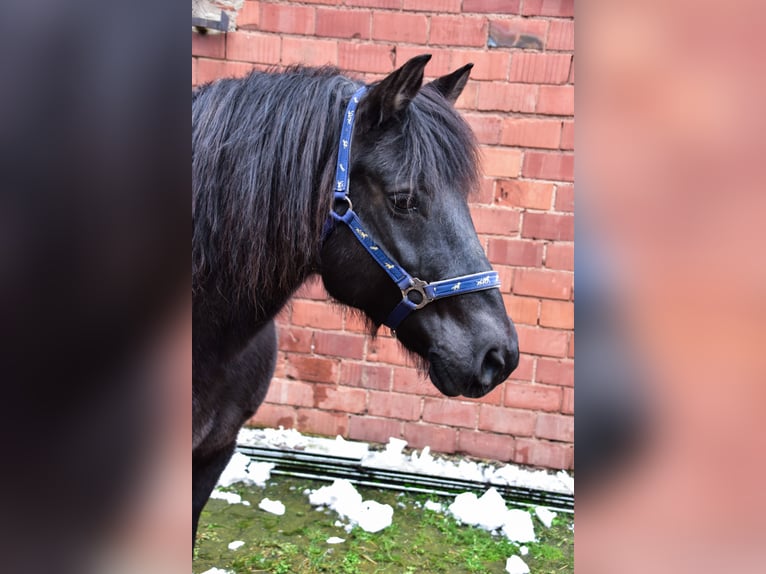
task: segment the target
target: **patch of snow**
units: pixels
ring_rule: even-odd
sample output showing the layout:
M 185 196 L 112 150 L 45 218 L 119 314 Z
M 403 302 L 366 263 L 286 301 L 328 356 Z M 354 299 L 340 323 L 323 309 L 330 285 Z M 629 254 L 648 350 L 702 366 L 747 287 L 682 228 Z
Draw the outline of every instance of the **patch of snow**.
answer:
M 531 515 L 526 511 L 519 509 L 509 509 L 505 517 L 505 521 L 501 530 L 502 534 L 511 541 L 523 543 L 530 542 L 534 542 L 536 539 Z
M 307 437 L 292 429 L 286 430 L 280 426 L 279 430 L 242 428 L 239 433 L 238 442 L 244 445 L 273 447 L 325 454 L 358 460 L 362 467 L 391 469 L 448 478 L 471 480 L 499 486 L 508 485 L 566 494 L 574 494 L 574 478 L 563 470 L 556 473 L 544 470 L 531 470 L 511 464 L 501 465 L 462 460 L 456 463 L 433 455 L 427 445 L 419 454 L 416 450 L 409 454 L 404 454 L 407 442 L 392 436 L 383 451 L 372 451 L 367 443 L 346 440 L 339 436 L 334 439 Z
M 329 538 L 325 541 L 329 544 L 339 544 L 345 542 L 345 539 L 338 537 L 333 536 Z
M 257 507 L 267 512 L 277 515 L 284 515 L 286 510 L 284 504 L 279 501 L 271 500 L 268 498 L 263 498 Z
M 524 546 L 521 546 L 519 549 L 520 554 L 523 556 L 524 556 L 528 555 L 529 551 L 528 547 Z
M 531 517 L 528 512 L 518 509 L 508 509 L 502 496 L 492 487 L 485 492 L 480 498 L 470 492 L 458 494 L 447 509 L 456 519 L 462 523 L 478 527 L 491 532 L 498 531 L 511 541 L 518 542 L 530 542 L 535 540 L 534 528 Z
M 210 496 L 211 499 L 218 499 L 223 500 L 231 504 L 244 504 L 249 505 L 248 501 L 243 501 L 240 495 L 232 492 L 227 492 L 216 489 L 214 489 Z
M 236 451 L 219 477 L 218 486 L 230 486 L 236 483 L 252 484 L 263 487 L 270 477 L 270 471 L 276 466 L 272 463 L 258 462 L 253 461 L 247 456 Z
M 234 571 L 230 570 L 226 570 L 214 567 L 202 573 L 203 574 L 234 574 Z
M 444 509 L 442 504 L 434 501 L 429 500 L 424 503 L 424 508 L 432 511 L 441 513 Z
M 529 574 L 530 570 L 527 564 L 517 555 L 514 555 L 507 559 L 505 569 L 508 574 Z
M 236 550 L 243 546 L 246 542 L 239 540 L 232 542 L 228 544 L 228 549 L 232 550 Z
M 313 491 L 309 494 L 309 503 L 314 506 L 326 506 L 336 511 L 342 519 L 347 519 L 348 523 L 345 527 L 348 532 L 356 525 L 368 532 L 377 532 L 391 525 L 393 514 L 393 508 L 387 504 L 382 504 L 371 500 L 363 501 L 361 495 L 347 479 L 337 479 L 330 485 L 322 487 Z
M 547 508 L 539 506 L 535 508 L 535 513 L 538 519 L 544 524 L 546 528 L 550 528 L 552 524 L 553 519 L 557 516 L 557 513 L 552 511 Z

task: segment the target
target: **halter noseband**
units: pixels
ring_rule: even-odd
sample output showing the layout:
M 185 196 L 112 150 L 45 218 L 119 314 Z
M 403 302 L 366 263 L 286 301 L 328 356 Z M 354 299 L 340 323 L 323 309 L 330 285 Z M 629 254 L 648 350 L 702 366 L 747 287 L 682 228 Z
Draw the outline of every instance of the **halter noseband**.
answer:
M 356 108 L 367 87 L 363 86 L 355 92 L 347 106 L 340 137 L 333 205 L 330 212 L 329 225 L 325 228 L 324 237 L 328 234 L 334 223 L 340 221 L 347 225 L 356 238 L 399 288 L 402 294 L 402 299 L 390 313 L 384 323 L 393 330 L 413 311 L 417 310 L 436 300 L 460 294 L 486 290 L 500 287 L 499 274 L 495 271 L 486 271 L 429 283 L 420 279 L 412 277 L 377 245 L 366 231 L 358 216 L 353 210 L 351 200 L 348 196 L 349 158 Z

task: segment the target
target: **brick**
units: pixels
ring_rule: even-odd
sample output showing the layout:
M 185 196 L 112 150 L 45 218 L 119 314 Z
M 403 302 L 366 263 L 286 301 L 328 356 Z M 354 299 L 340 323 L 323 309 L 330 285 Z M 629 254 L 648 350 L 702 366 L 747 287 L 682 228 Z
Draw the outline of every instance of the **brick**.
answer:
M 420 396 L 410 394 L 370 391 L 368 411 L 370 415 L 396 419 L 413 421 L 420 419 L 422 400 Z
M 288 356 L 288 361 L 286 374 L 288 378 L 309 381 L 333 383 L 337 380 L 338 370 L 338 361 L 320 357 L 292 354 Z
M 414 368 L 398 367 L 393 369 L 393 381 L 392 390 L 396 392 L 412 394 L 423 396 L 429 396 L 438 397 L 443 396 L 427 377 Z
M 197 58 L 193 57 L 192 58 L 192 71 L 191 75 L 192 81 L 192 87 L 196 86 L 198 85 L 197 74 Z
M 349 420 L 348 437 L 353 440 L 358 440 L 375 442 L 380 443 L 387 443 L 390 437 L 401 438 L 403 435 L 402 429 L 404 424 L 401 421 L 364 415 L 351 415 Z
M 218 59 L 224 59 L 226 52 L 226 34 L 200 34 L 192 31 L 192 55 L 197 56 Z
M 559 244 L 553 244 L 547 246 L 545 258 L 545 265 L 547 268 L 561 270 L 574 271 L 574 246 L 570 244 L 569 245 Z
M 551 20 L 546 46 L 547 50 L 574 51 L 574 20 Z
M 294 298 L 301 298 L 317 300 L 325 300 L 330 299 L 319 276 L 314 276 L 303 283 L 295 293 Z
M 391 367 L 379 365 L 372 365 L 360 363 L 343 362 L 341 366 L 340 378 L 339 380 L 341 384 L 370 389 L 389 391 L 391 387 L 391 383 L 392 371 Z
M 506 311 L 512 319 L 514 323 L 533 325 L 537 325 L 539 310 L 539 300 L 534 298 L 511 296 L 513 295 L 504 295 L 503 298 L 505 305 Z
M 534 370 L 536 362 L 536 358 L 529 355 L 521 354 L 519 358 L 519 363 L 516 369 L 510 374 L 510 379 L 527 382 L 531 382 L 533 379 Z
M 279 36 L 236 31 L 227 33 L 226 50 L 226 59 L 232 60 L 270 64 L 279 62 L 280 54 L 281 40 Z
M 472 219 L 477 232 L 482 234 L 505 235 L 516 234 L 519 229 L 520 215 L 518 211 L 498 207 L 472 206 L 470 209 Z
M 564 442 L 574 442 L 574 420 L 571 416 L 547 413 L 539 413 L 537 419 L 535 433 L 537 437 Z
M 487 38 L 487 18 L 461 15 L 459 16 L 432 16 L 429 44 L 435 45 L 458 46 L 485 46 Z
M 524 119 L 511 117 L 503 121 L 500 144 L 512 146 L 555 149 L 559 148 L 562 130 L 562 125 L 560 121 L 554 120 Z
M 542 358 L 538 360 L 536 376 L 537 381 L 541 383 L 563 386 L 574 387 L 574 362 L 566 360 L 565 361 Z
M 521 165 L 521 151 L 502 147 L 495 147 L 481 146 L 480 149 L 482 157 L 482 166 L 484 175 L 500 177 L 518 177 Z
M 539 94 L 535 111 L 540 114 L 547 115 L 574 116 L 574 87 L 567 85 L 545 85 L 539 87 Z
M 527 238 L 570 241 L 574 240 L 574 216 L 570 214 L 557 214 L 526 212 L 522 226 L 522 236 Z
M 479 415 L 479 429 L 484 430 L 517 436 L 532 436 L 535 426 L 535 415 L 533 412 L 503 407 L 497 407 L 489 405 L 481 405 Z
M 528 410 L 551 411 L 555 412 L 560 409 L 562 402 L 562 388 L 541 385 L 512 383 L 505 386 L 504 406 Z
M 354 388 L 342 386 L 338 387 L 330 385 L 324 385 L 314 384 L 314 407 L 331 411 L 340 411 L 348 413 L 363 413 L 367 407 L 367 391 L 363 389 Z
M 519 342 L 519 348 L 521 353 L 555 357 L 564 357 L 567 350 L 567 332 L 563 331 L 538 328 L 533 328 L 522 325 L 517 325 L 517 330 Z M 538 379 L 538 382 L 550 382 L 542 380 Z M 539 370 L 539 359 L 538 361 L 538 372 Z
M 501 285 L 500 286 L 500 291 L 504 293 L 510 293 L 511 291 L 513 279 L 513 268 L 500 264 L 494 264 L 493 267 L 498 273 L 500 278 Z
M 491 177 L 486 177 L 480 174 L 478 190 L 468 196 L 469 202 L 474 205 L 490 205 L 493 203 L 494 195 L 495 179 Z
M 561 410 L 562 413 L 567 414 L 574 414 L 574 389 L 570 388 L 564 388 L 563 391 L 563 400 Z
M 522 15 L 565 17 L 574 17 L 574 0 L 524 0 L 522 11 Z
M 279 326 L 278 331 L 278 350 L 309 354 L 312 350 L 313 346 L 313 336 L 314 332 L 312 330 L 286 326 Z
M 567 353 L 567 357 L 570 358 L 574 358 L 574 341 L 575 335 L 576 334 L 572 333 L 569 344 Z
M 248 63 L 217 60 L 199 59 L 197 63 L 197 81 L 199 85 L 214 81 L 221 78 L 237 78 L 247 76 L 253 69 L 253 65 Z
M 479 89 L 479 83 L 474 81 L 469 80 L 455 104 L 456 109 L 461 110 L 465 109 L 473 110 L 477 109 L 477 101 Z
M 249 426 L 275 428 L 281 427 L 288 428 L 295 428 L 297 420 L 297 410 L 295 407 L 275 404 L 264 402 L 258 409 L 254 416 L 249 419 L 245 425 Z
M 376 40 L 384 40 L 422 44 L 426 42 L 428 31 L 428 23 L 426 15 L 406 13 L 376 12 L 373 14 L 372 27 L 372 37 Z
M 470 62 L 474 64 L 470 76 L 473 80 L 506 80 L 508 77 L 508 72 L 511 58 L 509 53 L 483 50 L 447 50 L 450 58 L 449 71 L 455 70 Z
M 369 330 L 365 321 L 360 312 L 357 311 L 350 308 L 345 308 L 343 311 L 343 328 L 345 331 L 364 334 L 368 334 Z
M 535 20 L 518 18 L 500 20 L 490 19 L 489 25 L 488 44 L 489 48 L 506 48 L 543 50 L 549 22 L 545 20 Z
M 454 399 L 446 399 L 426 398 L 424 400 L 422 420 L 426 422 L 470 428 L 476 428 L 479 405 L 475 403 L 460 402 Z
M 537 242 L 521 240 L 500 238 L 490 238 L 488 244 L 487 253 L 489 262 L 516 266 L 533 267 L 541 266 L 543 255 L 543 245 Z
M 282 42 L 282 51 L 281 64 L 286 65 L 301 64 L 310 66 L 337 65 L 338 53 L 338 46 L 337 41 L 302 38 L 283 37 Z
M 551 443 L 547 441 L 528 439 L 517 439 L 515 446 L 513 461 L 519 464 L 529 465 L 551 469 L 571 469 L 573 466 L 573 446 L 559 443 Z
M 561 301 L 543 300 L 541 304 L 540 317 L 540 325 L 546 327 L 565 329 L 574 329 L 574 303 L 570 302 Z
M 313 395 L 313 384 L 304 382 L 274 379 L 271 384 L 265 399 L 266 402 L 294 406 L 314 406 Z
M 367 11 L 352 11 L 345 9 L 333 9 L 317 8 L 316 15 L 316 35 L 321 36 L 338 37 L 343 38 L 370 39 L 371 35 L 371 12 Z
M 457 451 L 478 458 L 505 462 L 510 460 L 513 455 L 515 443 L 514 439 L 506 435 L 493 434 L 481 431 L 475 431 L 464 429 L 460 429 L 457 438 Z
M 419 11 L 423 11 L 441 13 L 449 12 L 458 13 L 461 11 L 461 0 L 403 0 L 403 10 Z
M 315 336 L 315 352 L 318 354 L 360 360 L 364 358 L 365 344 L 366 340 L 364 336 L 360 335 L 341 333 L 333 333 L 317 332 Z
M 520 14 L 521 0 L 463 0 L 463 4 L 462 9 L 464 13 L 501 13 Z
M 499 205 L 505 205 L 510 207 L 548 210 L 551 206 L 554 188 L 555 184 L 516 179 L 509 180 L 498 180 L 495 193 L 495 203 Z
M 294 299 L 291 304 L 292 308 L 292 323 L 297 326 L 305 326 L 323 329 L 334 330 L 340 330 L 342 326 L 342 318 L 341 311 L 335 306 L 328 302 L 299 299 Z
M 338 46 L 338 66 L 343 70 L 366 72 L 375 72 L 387 74 L 394 70 L 394 53 L 392 45 L 372 44 L 363 44 L 347 42 L 340 42 Z
M 515 52 L 511 59 L 509 74 L 509 81 L 514 82 L 541 84 L 563 84 L 567 82 L 572 58 L 569 54 L 535 53 L 529 52 Z
M 512 84 L 492 82 L 483 82 L 478 89 L 476 107 L 480 110 L 490 110 L 520 112 L 530 113 L 534 112 L 537 104 L 539 86 L 527 84 Z
M 453 428 L 421 423 L 404 423 L 403 430 L 404 438 L 408 443 L 408 447 L 421 449 L 428 445 L 432 451 L 442 453 L 454 453 L 457 445 L 457 433 Z
M 560 184 L 556 186 L 556 196 L 555 207 L 556 211 L 569 212 L 574 212 L 574 186 L 571 184 Z
M 538 269 L 526 269 L 522 268 L 516 270 L 514 278 L 513 293 L 520 295 L 529 295 L 547 298 L 569 300 L 572 292 L 573 282 L 573 277 L 572 273 L 561 271 L 553 271 Z
M 478 142 L 484 144 L 494 145 L 499 143 L 502 126 L 502 119 L 497 116 L 492 116 L 485 114 L 463 114 L 463 117 L 469 125 L 474 133 Z
M 481 397 L 477 398 L 470 398 L 460 397 L 465 402 L 481 404 L 488 404 L 498 406 L 502 403 L 502 390 L 503 384 L 501 383 L 495 387 L 492 391 Z
M 244 3 L 240 11 L 238 12 L 236 25 L 238 30 L 258 29 L 260 18 L 260 2 L 247 0 Z
M 574 155 L 555 152 L 534 152 L 530 151 L 525 153 L 522 171 L 522 176 L 534 179 L 545 179 L 571 182 L 574 181 Z
M 410 357 L 408 353 L 397 340 L 389 337 L 379 337 L 370 341 L 368 345 L 367 360 L 372 362 L 383 363 L 405 366 L 413 365 L 413 361 Z
M 259 28 L 263 31 L 307 35 L 313 35 L 315 28 L 315 9 L 311 7 L 284 5 L 280 4 L 262 3 L 261 8 L 260 21 Z
M 402 0 L 345 0 L 344 5 L 348 6 L 378 8 L 391 9 L 400 9 L 402 5 Z
M 275 369 L 272 378 L 274 379 L 284 379 L 286 376 L 287 353 L 281 352 L 277 353 Z
M 317 434 L 332 437 L 339 435 L 345 436 L 349 427 L 349 415 L 342 413 L 336 413 L 312 409 L 298 409 L 296 418 L 297 422 L 296 427 L 300 432 Z
M 574 121 L 565 121 L 562 126 L 561 139 L 560 145 L 561 149 L 572 150 L 574 149 L 574 141 L 575 143 L 574 134 L 575 136 L 574 127 Z

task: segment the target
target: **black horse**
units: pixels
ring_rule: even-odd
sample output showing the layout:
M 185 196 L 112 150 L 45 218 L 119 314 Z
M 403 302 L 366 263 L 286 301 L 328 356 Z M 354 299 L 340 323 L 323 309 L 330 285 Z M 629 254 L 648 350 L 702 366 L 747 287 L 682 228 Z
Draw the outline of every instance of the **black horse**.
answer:
M 331 68 L 293 68 L 281 73 L 254 72 L 246 78 L 221 80 L 198 88 L 192 95 L 193 265 L 193 526 L 234 449 L 237 432 L 264 399 L 273 371 L 277 348 L 273 318 L 307 277 L 319 273 L 330 296 L 364 314 L 373 335 L 406 296 L 418 310 L 396 325 L 397 339 L 416 357 L 439 391 L 449 396 L 481 397 L 507 378 L 518 363 L 517 337 L 498 290 L 491 289 L 440 299 L 420 309 L 425 291 L 418 286 L 413 294 L 392 282 L 388 264 L 371 257 L 380 248 L 410 273 L 426 282 L 455 277 L 443 289 L 459 290 L 465 287 L 459 279 L 481 277 L 474 283 L 487 285 L 490 267 L 474 229 L 467 204 L 467 193 L 476 187 L 478 158 L 474 136 L 453 106 L 468 80 L 471 64 L 422 87 L 424 68 L 431 56 L 416 57 L 360 95 L 360 84 Z M 365 230 L 349 225 L 328 225 L 330 210 L 351 211 L 351 202 Z M 339 151 L 351 143 L 341 139 L 341 127 L 348 118 L 353 142 L 348 165 L 336 167 Z M 337 195 L 336 169 L 350 175 L 350 194 Z M 354 124 L 351 100 L 358 101 Z M 369 235 L 379 244 L 362 245 Z

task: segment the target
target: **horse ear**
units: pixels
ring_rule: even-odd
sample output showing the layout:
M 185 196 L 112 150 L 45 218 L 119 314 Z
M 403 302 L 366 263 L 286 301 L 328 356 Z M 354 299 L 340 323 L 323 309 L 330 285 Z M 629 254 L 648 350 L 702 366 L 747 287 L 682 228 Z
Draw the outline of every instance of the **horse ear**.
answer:
M 473 64 L 469 63 L 455 71 L 430 82 L 427 86 L 431 86 L 441 93 L 447 100 L 454 104 L 462 92 L 468 80 Z
M 377 84 L 372 87 L 360 104 L 360 116 L 369 127 L 373 128 L 381 125 L 404 110 L 422 86 L 425 66 L 431 58 L 430 53 L 412 58 Z

